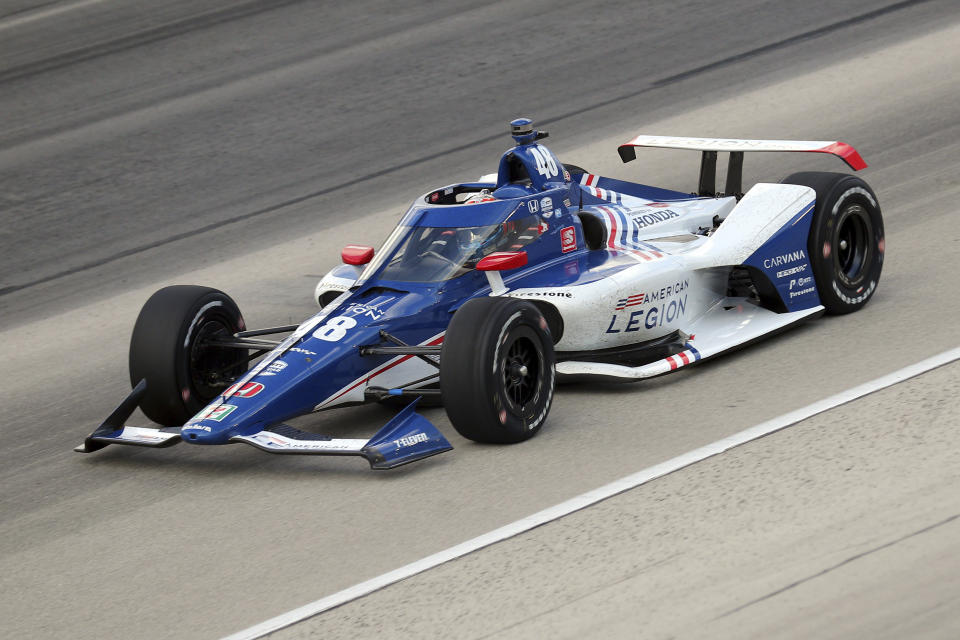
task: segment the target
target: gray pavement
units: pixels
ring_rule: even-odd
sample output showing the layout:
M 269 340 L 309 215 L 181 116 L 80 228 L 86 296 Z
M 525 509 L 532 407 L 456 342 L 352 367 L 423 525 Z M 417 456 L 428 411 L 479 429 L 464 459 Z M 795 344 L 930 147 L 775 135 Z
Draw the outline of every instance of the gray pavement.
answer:
M 632 3 L 465 3 L 438 17 L 435 6 L 367 3 L 339 9 L 302 1 L 215 20 L 234 3 L 121 3 L 107 0 L 20 27 L 3 28 L 8 4 L 0 5 L 0 287 L 0 336 L 4 381 L 0 389 L 0 633 L 12 637 L 210 637 L 230 633 L 468 539 L 600 485 L 959 344 L 955 291 L 960 103 L 955 78 L 958 12 L 954 2 L 920 2 L 862 19 L 877 3 L 805 3 L 802 8 L 742 2 L 659 7 L 638 12 Z M 485 174 L 508 143 L 504 124 L 520 113 L 551 122 L 549 143 L 563 158 L 608 174 L 688 189 L 695 179 L 695 157 L 655 151 L 628 166 L 619 165 L 615 145 L 638 132 L 805 139 L 840 138 L 855 144 L 871 166 L 863 175 L 879 193 L 886 217 L 888 254 L 881 286 L 870 306 L 854 316 L 825 319 L 722 360 L 637 386 L 596 385 L 560 389 L 548 427 L 530 443 L 488 448 L 459 439 L 439 410 L 426 412 L 457 448 L 454 452 L 387 474 L 373 474 L 356 460 L 274 458 L 245 447 L 148 451 L 114 448 L 86 457 L 69 451 L 126 393 L 126 342 L 140 306 L 155 288 L 176 282 L 214 285 L 236 297 L 250 325 L 282 324 L 309 316 L 313 286 L 347 242 L 378 243 L 411 199 L 433 185 Z M 354 437 L 369 435 L 392 414 L 379 406 L 308 417 L 305 428 Z M 747 180 L 775 180 L 798 168 L 842 169 L 827 158 L 766 157 L 747 166 Z M 91 46 L 102 53 L 61 67 L 45 62 Z M 550 72 L 525 76 L 522 53 L 529 50 Z M 880 522 L 878 541 L 893 540 L 909 530 Z M 727 587 L 738 603 L 750 602 L 761 590 Z M 568 573 L 600 573 L 587 554 Z M 33 64 L 33 73 L 2 81 L 4 71 Z M 828 528 L 834 523 L 809 506 L 808 518 Z M 934 465 L 914 471 L 932 484 L 938 476 Z M 918 571 L 932 573 L 943 563 L 933 556 Z M 128 33 L 147 33 L 125 49 L 120 41 Z M 223 220 L 235 220 L 222 230 L 199 231 Z M 782 455 L 803 458 L 805 444 Z M 888 465 L 885 448 L 871 464 Z M 652 523 L 671 514 L 649 513 Z
M 790 638 L 848 639 L 957 638 L 960 632 L 960 453 L 957 416 L 960 411 L 960 364 L 954 363 L 812 418 L 538 528 L 267 636 L 279 640 L 370 637 L 413 638 Z

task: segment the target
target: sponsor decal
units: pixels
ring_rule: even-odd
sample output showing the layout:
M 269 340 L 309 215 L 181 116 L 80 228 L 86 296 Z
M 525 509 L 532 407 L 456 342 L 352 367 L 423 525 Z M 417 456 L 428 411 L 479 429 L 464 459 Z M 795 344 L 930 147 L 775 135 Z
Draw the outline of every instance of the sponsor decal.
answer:
M 154 442 L 159 441 L 163 441 L 167 438 L 156 433 L 148 433 L 149 428 L 125 427 L 121 432 L 119 438 L 127 440 L 138 441 L 142 442 L 147 441 Z M 202 428 L 209 431 L 209 427 Z
M 618 299 L 614 311 L 622 310 L 630 306 L 635 306 L 646 303 L 653 303 L 664 300 L 685 291 L 689 286 L 689 280 L 685 279 L 649 292 L 634 294 L 625 298 Z
M 815 287 L 810 287 L 805 289 L 794 291 L 790 291 L 789 295 L 790 299 L 804 295 L 815 291 Z
M 567 182 L 571 182 L 571 175 L 568 170 L 564 169 L 563 173 L 564 179 Z
M 311 356 L 317 355 L 316 352 L 305 349 L 298 347 L 291 347 L 289 351 Z
M 345 450 L 353 450 L 354 448 L 349 442 L 339 441 L 304 441 L 287 438 L 270 432 L 261 432 L 248 437 L 248 441 L 253 441 L 266 446 L 287 449 L 309 450 L 318 451 Z
M 539 202 L 536 200 L 529 200 L 527 203 L 528 209 L 531 214 L 536 214 L 539 210 Z
M 248 382 L 244 384 L 238 383 L 228 388 L 223 394 L 224 397 L 232 397 L 249 398 L 255 396 L 264 389 L 264 384 L 257 382 Z
M 574 250 L 577 248 L 575 228 L 571 226 L 563 228 L 560 232 L 561 242 L 561 249 L 563 253 L 566 253 Z
M 651 301 L 663 300 L 679 293 L 685 290 L 689 287 L 689 280 L 683 280 L 657 290 L 652 291 L 647 294 L 648 299 Z
M 789 290 L 792 291 L 796 287 L 804 287 L 813 283 L 813 277 L 802 277 L 798 279 L 790 279 Z
M 185 425 L 184 428 L 186 429 L 202 431 L 208 432 L 212 432 L 211 427 L 203 425 Z
M 216 406 L 207 408 L 203 410 L 194 417 L 193 420 L 200 421 L 206 420 L 209 421 L 221 422 L 234 411 L 237 409 L 238 406 L 226 404 Z M 201 430 L 209 431 L 209 428 Z M 200 427 L 190 427 L 195 429 Z
M 374 320 L 377 320 L 384 315 L 384 310 L 377 308 L 381 305 L 393 301 L 393 297 L 372 306 L 361 303 L 351 303 L 345 311 L 345 313 L 353 315 L 354 317 L 359 316 L 369 317 Z
M 777 272 L 776 276 L 778 279 L 787 277 L 788 276 L 803 272 L 807 269 L 808 264 L 803 264 L 801 265 Z
M 553 210 L 553 205 L 552 198 L 548 197 L 544 197 L 540 202 L 540 206 L 542 213 L 545 218 L 549 218 L 552 214 Z
M 549 225 L 544 221 L 540 221 L 538 228 L 538 231 L 541 235 L 545 233 L 549 230 Z
M 670 206 L 670 205 L 665 203 L 659 202 L 651 202 L 644 206 L 650 207 L 659 208 L 666 208 Z
M 651 136 L 643 142 L 643 146 L 678 146 L 682 148 L 696 148 L 702 146 L 711 146 L 715 145 L 733 148 L 751 149 L 792 151 L 796 150 L 795 142 L 789 141 L 731 139 L 712 139 L 656 137 Z
M 572 298 L 573 296 L 572 292 L 560 291 L 539 291 L 537 292 L 518 292 L 507 294 L 511 297 L 555 297 Z
M 637 332 L 642 328 L 651 329 L 668 325 L 684 316 L 688 296 L 684 295 L 659 305 L 633 311 L 626 316 L 613 313 L 605 333 Z
M 429 438 L 424 432 L 417 433 L 405 436 L 393 441 L 393 442 L 397 449 L 413 446 L 420 443 L 428 442 Z
M 789 264 L 806 258 L 805 252 L 801 249 L 796 251 L 763 259 L 763 267 L 767 269 L 784 266 Z
M 569 198 L 565 198 L 563 201 L 563 205 L 568 208 L 572 206 L 572 204 Z
M 640 229 L 650 226 L 675 218 L 679 218 L 679 213 L 671 209 L 664 209 L 657 211 L 651 211 L 648 213 L 639 213 L 632 216 L 632 222 Z
M 260 373 L 260 375 L 269 376 L 275 375 L 280 373 L 288 366 L 286 362 L 278 360 L 271 363 L 265 370 Z
M 637 306 L 643 304 L 646 293 L 641 293 L 623 298 L 618 300 L 614 310 L 619 311 L 623 310 L 631 306 Z

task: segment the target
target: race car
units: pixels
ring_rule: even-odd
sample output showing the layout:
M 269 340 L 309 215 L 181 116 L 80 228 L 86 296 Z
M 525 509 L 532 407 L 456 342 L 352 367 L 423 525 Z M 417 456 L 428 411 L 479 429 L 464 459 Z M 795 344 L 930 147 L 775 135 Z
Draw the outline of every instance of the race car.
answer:
M 341 251 L 342 262 L 320 281 L 314 294 L 321 310 L 299 325 L 248 330 L 235 302 L 221 291 L 199 286 L 166 286 L 147 300 L 134 326 L 129 355 L 131 394 L 76 450 L 89 453 L 110 444 L 164 447 L 183 441 L 194 445 L 244 443 L 272 453 L 364 456 L 375 470 L 390 468 L 452 449 L 440 431 L 416 411 L 417 402 L 441 402 L 454 429 L 468 440 L 515 444 L 536 435 L 548 417 L 557 380 L 635 381 L 669 373 L 825 314 L 844 314 L 863 308 L 877 289 L 885 252 L 883 223 L 877 196 L 863 180 L 846 173 L 803 172 L 741 191 L 742 167 L 745 152 L 819 152 L 838 156 L 855 171 L 867 166 L 855 149 L 841 142 L 749 140 L 638 136 L 618 148 L 623 162 L 633 161 L 640 146 L 701 151 L 698 191 L 686 193 L 601 176 L 560 160 L 540 141 L 548 136 L 524 117 L 510 123 L 514 145 L 501 156 L 496 174 L 435 189 L 416 199 L 381 248 L 349 244 Z M 285 424 L 300 415 L 367 402 L 393 400 L 407 405 L 370 439 L 331 438 Z M 717 153 L 729 153 L 724 192 L 715 190 Z M 124 425 L 138 405 L 158 428 Z M 287 334 L 280 342 L 265 336 Z

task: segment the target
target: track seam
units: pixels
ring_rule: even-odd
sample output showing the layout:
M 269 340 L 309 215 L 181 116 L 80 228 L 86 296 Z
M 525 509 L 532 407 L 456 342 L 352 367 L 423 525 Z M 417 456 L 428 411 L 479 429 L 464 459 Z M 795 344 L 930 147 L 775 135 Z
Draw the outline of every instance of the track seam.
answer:
M 956 514 L 940 521 L 899 537 L 895 539 L 857 554 L 811 575 L 794 581 L 787 585 L 728 611 L 715 618 L 714 621 L 730 616 L 756 604 L 763 602 L 843 567 L 873 554 L 890 548 L 902 542 L 929 532 L 951 523 L 960 518 L 960 514 Z

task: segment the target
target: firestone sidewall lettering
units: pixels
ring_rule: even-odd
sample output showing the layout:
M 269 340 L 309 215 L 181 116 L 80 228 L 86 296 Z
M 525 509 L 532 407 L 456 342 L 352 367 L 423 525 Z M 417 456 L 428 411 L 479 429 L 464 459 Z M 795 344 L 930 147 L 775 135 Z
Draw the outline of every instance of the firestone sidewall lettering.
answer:
M 832 284 L 832 287 L 835 293 L 844 301 L 848 304 L 858 304 L 869 297 L 873 292 L 876 287 L 876 281 L 872 279 L 867 287 L 860 290 L 856 296 L 849 296 L 842 292 L 835 280 Z

